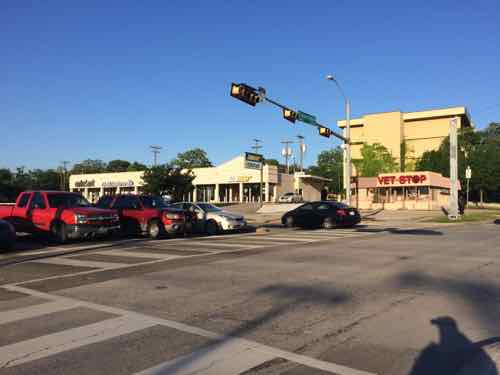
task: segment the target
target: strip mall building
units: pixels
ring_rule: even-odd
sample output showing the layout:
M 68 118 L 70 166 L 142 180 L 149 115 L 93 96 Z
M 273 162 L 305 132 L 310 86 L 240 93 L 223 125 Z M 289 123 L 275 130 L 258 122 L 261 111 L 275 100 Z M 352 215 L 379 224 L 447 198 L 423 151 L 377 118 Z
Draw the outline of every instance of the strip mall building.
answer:
M 260 180 L 260 164 L 253 163 L 245 160 L 245 156 L 241 155 L 227 162 L 215 167 L 201 168 L 195 168 L 191 171 L 195 177 L 193 181 L 194 189 L 184 200 L 190 201 L 197 201 L 219 203 L 257 202 L 259 198 Z M 102 195 L 142 193 L 144 183 L 142 179 L 143 172 L 123 172 L 119 173 L 106 173 L 70 175 L 70 191 L 79 192 L 89 200 L 94 202 Z M 265 165 L 263 169 L 263 189 L 266 202 L 276 202 L 281 195 L 288 192 L 296 192 L 302 195 L 304 200 L 320 200 L 322 191 L 328 179 L 303 173 L 287 174 L 278 172 L 277 166 Z

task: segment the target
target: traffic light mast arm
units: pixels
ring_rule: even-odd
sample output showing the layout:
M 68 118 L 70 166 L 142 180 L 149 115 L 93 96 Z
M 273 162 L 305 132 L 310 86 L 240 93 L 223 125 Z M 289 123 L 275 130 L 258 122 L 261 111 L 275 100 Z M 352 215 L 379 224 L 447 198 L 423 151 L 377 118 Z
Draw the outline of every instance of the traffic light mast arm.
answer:
M 265 97 L 265 100 L 270 103 L 274 105 L 279 107 L 284 110 L 289 109 L 289 107 L 287 107 L 267 97 Z M 344 137 L 336 132 L 331 130 L 331 134 L 339 139 L 340 139 L 346 143 L 348 142 L 347 138 Z M 323 125 L 316 123 L 316 125 L 307 124 L 306 122 L 306 125 L 309 125 L 314 127 L 318 129 L 322 127 L 327 127 Z

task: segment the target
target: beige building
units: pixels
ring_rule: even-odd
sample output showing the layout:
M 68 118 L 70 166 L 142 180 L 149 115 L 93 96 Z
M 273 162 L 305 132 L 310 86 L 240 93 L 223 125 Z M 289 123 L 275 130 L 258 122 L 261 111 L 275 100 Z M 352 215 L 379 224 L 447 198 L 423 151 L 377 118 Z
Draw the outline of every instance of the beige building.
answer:
M 465 106 L 413 112 L 404 112 L 398 111 L 367 114 L 359 118 L 350 119 L 351 155 L 353 160 L 361 158 L 361 150 L 363 143 L 379 143 L 385 146 L 393 156 L 400 167 L 400 171 L 413 170 L 416 161 L 421 157 L 424 152 L 438 149 L 443 139 L 448 136 L 450 119 L 458 117 L 458 128 L 472 127 L 470 117 Z M 345 130 L 345 120 L 338 121 L 338 126 Z
M 184 200 L 220 203 L 253 202 L 259 201 L 260 177 L 260 164 L 253 163 L 245 160 L 245 156 L 241 155 L 227 162 L 215 167 L 203 168 L 195 168 L 191 171 L 195 177 L 193 181 L 194 189 Z M 74 175 L 70 175 L 70 190 L 81 193 L 89 200 L 95 202 L 100 196 L 117 194 L 140 193 L 144 184 L 142 177 L 144 172 L 124 172 L 120 173 L 107 173 Z M 266 202 L 276 202 L 281 195 L 288 192 L 295 192 L 302 195 L 304 200 L 319 200 L 327 179 L 302 173 L 289 174 L 279 173 L 277 167 L 266 165 L 263 169 L 263 189 Z

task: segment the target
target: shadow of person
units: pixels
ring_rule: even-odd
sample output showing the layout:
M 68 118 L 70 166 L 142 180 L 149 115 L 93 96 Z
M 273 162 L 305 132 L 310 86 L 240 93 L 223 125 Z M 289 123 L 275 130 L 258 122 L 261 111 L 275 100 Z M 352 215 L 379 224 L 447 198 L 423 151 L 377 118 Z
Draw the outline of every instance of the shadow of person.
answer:
M 439 331 L 439 343 L 432 342 L 421 351 L 408 375 L 457 375 L 462 367 L 473 359 L 475 363 L 480 363 L 482 368 L 490 368 L 488 375 L 498 375 L 497 367 L 494 362 L 482 348 L 481 345 L 491 340 L 487 340 L 475 344 L 462 333 L 458 328 L 456 321 L 452 317 L 444 316 L 431 320 L 431 324 L 436 325 Z

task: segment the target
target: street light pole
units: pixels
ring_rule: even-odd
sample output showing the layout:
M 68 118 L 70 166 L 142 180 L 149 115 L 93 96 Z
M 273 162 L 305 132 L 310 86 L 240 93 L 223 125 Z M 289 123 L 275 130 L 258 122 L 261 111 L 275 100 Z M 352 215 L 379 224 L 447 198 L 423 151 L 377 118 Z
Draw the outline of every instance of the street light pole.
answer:
M 260 206 L 262 207 L 264 199 L 263 198 L 263 169 L 264 159 L 262 158 L 260 165 L 260 181 L 259 198 Z M 255 145 L 251 147 L 257 155 L 262 147 L 262 144 L 261 146 L 262 141 L 258 139 L 254 139 Z
M 327 75 L 326 79 L 335 83 L 340 92 L 344 99 L 345 107 L 346 124 L 345 131 L 345 136 L 346 140 L 344 143 L 345 163 L 344 164 L 344 187 L 346 191 L 346 198 L 348 205 L 351 205 L 351 176 L 352 172 L 351 167 L 351 159 L 350 136 L 350 117 L 351 113 L 350 102 L 340 85 L 333 75 Z

